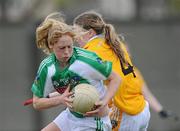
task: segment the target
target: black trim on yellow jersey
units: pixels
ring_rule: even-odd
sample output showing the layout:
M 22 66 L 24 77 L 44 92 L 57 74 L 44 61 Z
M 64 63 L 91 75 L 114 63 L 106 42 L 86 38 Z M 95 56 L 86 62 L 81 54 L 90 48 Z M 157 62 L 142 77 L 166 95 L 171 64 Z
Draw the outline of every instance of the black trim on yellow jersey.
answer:
M 129 75 L 127 74 L 133 73 L 133 76 L 136 77 L 136 75 L 134 71 L 134 67 L 132 66 L 128 63 L 127 62 L 128 66 L 126 69 L 125 69 L 121 60 L 120 59 L 121 68 L 124 75 Z

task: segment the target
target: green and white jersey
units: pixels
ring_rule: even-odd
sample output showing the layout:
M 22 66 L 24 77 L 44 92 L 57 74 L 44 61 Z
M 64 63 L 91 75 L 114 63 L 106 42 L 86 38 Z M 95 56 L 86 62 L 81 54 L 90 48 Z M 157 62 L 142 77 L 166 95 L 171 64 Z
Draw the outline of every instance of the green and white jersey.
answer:
M 70 60 L 69 59 L 70 65 L 63 69 L 60 69 L 59 62 L 56 58 L 54 54 L 52 54 L 43 60 L 40 65 L 35 79 L 31 89 L 34 94 L 39 97 L 45 97 L 50 93 L 56 90 L 60 93 L 63 93 L 69 84 L 70 84 L 71 89 L 80 83 L 88 83 L 96 87 L 100 95 L 100 98 L 103 98 L 106 92 L 104 91 L 106 90 L 103 84 L 103 80 L 106 80 L 109 75 L 110 75 L 112 68 L 112 64 L 111 62 L 103 61 L 94 53 L 83 49 L 82 48 L 74 47 L 74 52 Z

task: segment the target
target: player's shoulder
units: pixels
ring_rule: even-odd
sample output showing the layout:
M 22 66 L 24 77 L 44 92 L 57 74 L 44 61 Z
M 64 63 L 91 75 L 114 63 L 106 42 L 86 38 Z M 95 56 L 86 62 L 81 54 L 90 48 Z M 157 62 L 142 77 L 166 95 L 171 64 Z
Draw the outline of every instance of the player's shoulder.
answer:
M 55 55 L 54 54 L 50 54 L 50 55 L 46 57 L 46 58 L 42 60 L 40 64 L 39 69 L 40 70 L 44 69 L 44 68 L 52 65 L 55 61 Z
M 98 62 L 100 62 L 98 61 L 102 59 L 94 52 L 84 49 L 80 48 L 76 48 L 76 52 L 75 50 L 76 54 L 76 60 L 77 60 L 87 63 L 94 64 L 92 63 L 96 64 Z
M 89 44 L 92 46 L 97 46 L 101 47 L 101 45 L 106 44 L 106 43 L 105 39 L 103 35 L 97 35 L 96 37 L 88 41 L 90 42 L 86 43 Z
M 82 48 L 76 47 L 74 48 L 77 56 L 91 57 L 89 56 L 94 57 L 98 56 L 97 55 L 96 53 Z
M 53 63 L 54 61 L 55 63 L 55 55 L 53 54 L 51 54 L 48 56 L 43 60 L 42 60 L 41 64 L 45 64 L 48 65 Z

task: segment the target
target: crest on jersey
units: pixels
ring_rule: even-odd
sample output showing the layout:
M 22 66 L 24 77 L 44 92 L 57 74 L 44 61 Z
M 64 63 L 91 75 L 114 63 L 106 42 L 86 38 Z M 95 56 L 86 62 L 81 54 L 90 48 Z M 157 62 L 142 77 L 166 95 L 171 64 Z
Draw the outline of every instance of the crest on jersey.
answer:
M 103 62 L 101 58 L 98 58 L 96 59 L 98 63 L 102 64 Z
M 35 85 L 36 83 L 37 85 L 40 78 L 39 74 L 37 74 L 34 81 Z

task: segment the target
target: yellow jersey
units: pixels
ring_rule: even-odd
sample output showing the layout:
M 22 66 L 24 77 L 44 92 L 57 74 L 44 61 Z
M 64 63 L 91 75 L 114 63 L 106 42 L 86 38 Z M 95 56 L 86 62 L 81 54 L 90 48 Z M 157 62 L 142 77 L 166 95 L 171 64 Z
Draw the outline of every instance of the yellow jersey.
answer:
M 111 61 L 113 64 L 112 68 L 114 69 L 112 70 L 119 74 L 122 80 L 122 81 L 113 99 L 113 102 L 120 110 L 121 111 L 131 115 L 134 115 L 139 113 L 144 109 L 145 105 L 145 100 L 142 94 L 142 89 L 143 83 L 142 79 L 140 79 L 138 75 L 131 73 L 129 73 L 125 75 L 122 70 L 122 66 L 119 59 L 118 58 L 108 44 L 106 43 L 104 38 L 102 37 L 96 36 L 87 42 L 87 44 L 83 47 L 86 49 L 94 52 L 98 55 L 104 60 Z M 128 63 L 132 66 L 132 63 L 124 44 L 121 44 L 122 48 L 124 52 L 125 57 Z

